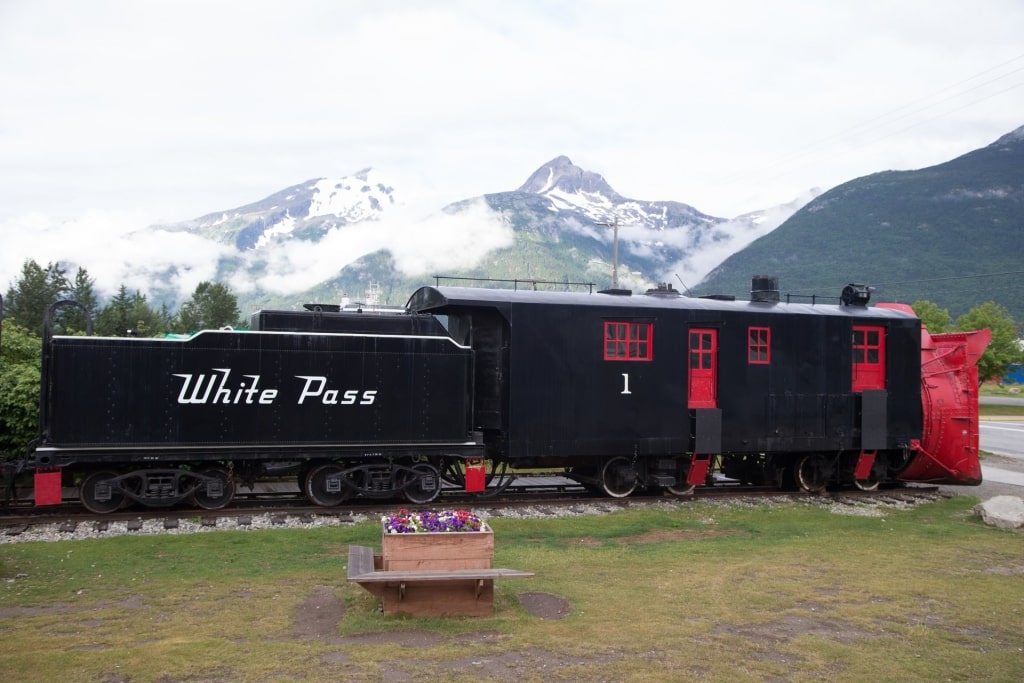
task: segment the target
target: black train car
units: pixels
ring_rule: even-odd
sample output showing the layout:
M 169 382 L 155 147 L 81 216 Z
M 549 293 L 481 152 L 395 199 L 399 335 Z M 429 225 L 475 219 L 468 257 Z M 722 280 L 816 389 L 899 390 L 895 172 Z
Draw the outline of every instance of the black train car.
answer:
M 679 495 L 705 480 L 714 454 L 724 474 L 748 482 L 797 483 L 807 490 L 820 490 L 834 479 L 872 488 L 904 466 L 913 440 L 922 437 L 920 320 L 908 313 L 859 305 L 782 304 L 770 292 L 759 301 L 730 301 L 681 297 L 671 289 L 657 289 L 643 296 L 624 293 L 583 294 L 425 286 L 412 295 L 408 309 L 444 316 L 453 339 L 475 351 L 474 427 L 483 432 L 490 457 L 519 466 L 569 466 L 574 477 L 615 497 L 628 496 L 638 486 L 662 487 Z
M 470 430 L 471 350 L 455 343 L 431 316 L 363 316 L 339 313 L 322 329 L 348 332 L 204 331 L 182 340 L 47 336 L 44 342 L 40 440 L 32 456 L 31 468 L 82 476 L 80 499 L 91 510 L 108 513 L 129 499 L 153 506 L 170 505 L 190 497 L 203 508 L 219 508 L 232 499 L 235 479 L 250 483 L 259 478 L 267 461 L 291 461 L 301 466 L 300 483 L 310 500 L 323 505 L 336 504 L 351 494 L 390 495 L 401 492 L 413 503 L 433 499 L 440 490 L 439 472 L 431 462 L 440 462 L 442 456 L 482 456 Z

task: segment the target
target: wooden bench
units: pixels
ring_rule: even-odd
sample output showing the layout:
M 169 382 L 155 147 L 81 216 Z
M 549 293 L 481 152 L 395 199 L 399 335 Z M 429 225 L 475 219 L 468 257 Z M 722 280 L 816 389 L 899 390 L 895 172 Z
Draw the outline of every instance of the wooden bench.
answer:
M 417 570 L 383 571 L 380 556 L 375 556 L 372 547 L 349 545 L 347 580 L 357 583 L 369 592 L 382 598 L 384 614 L 400 613 L 412 616 L 483 616 L 493 613 L 493 581 L 498 578 L 530 578 L 534 573 L 502 568 L 443 570 Z

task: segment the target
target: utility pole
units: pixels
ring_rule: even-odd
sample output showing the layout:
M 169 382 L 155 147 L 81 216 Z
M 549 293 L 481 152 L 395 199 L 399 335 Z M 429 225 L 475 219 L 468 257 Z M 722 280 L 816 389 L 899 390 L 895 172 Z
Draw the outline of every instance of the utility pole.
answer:
M 595 223 L 595 225 L 609 227 L 613 227 L 613 270 L 612 277 L 614 290 L 618 288 L 617 268 L 618 266 L 618 229 L 619 223 L 618 216 L 614 215 L 612 223 L 602 222 Z

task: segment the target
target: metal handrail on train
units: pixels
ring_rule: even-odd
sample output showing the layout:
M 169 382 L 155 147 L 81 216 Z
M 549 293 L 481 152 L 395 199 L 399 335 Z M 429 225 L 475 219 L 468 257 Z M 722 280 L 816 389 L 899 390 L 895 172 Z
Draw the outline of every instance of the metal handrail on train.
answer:
M 531 279 L 517 279 L 485 278 L 452 276 L 434 275 L 435 286 L 440 286 L 441 281 L 457 281 L 512 284 L 513 290 L 518 291 L 520 284 L 529 285 L 531 290 L 536 291 L 538 285 L 574 286 L 587 287 L 592 294 L 596 283 L 588 282 L 554 281 Z

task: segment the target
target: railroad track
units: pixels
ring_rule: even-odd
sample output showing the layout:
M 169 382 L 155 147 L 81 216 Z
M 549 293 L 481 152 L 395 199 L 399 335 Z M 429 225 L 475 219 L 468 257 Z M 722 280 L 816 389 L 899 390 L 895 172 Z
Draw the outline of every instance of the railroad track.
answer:
M 17 537 L 39 527 L 57 527 L 58 533 L 71 535 L 80 530 L 91 530 L 99 535 L 121 524 L 128 533 L 133 532 L 190 528 L 251 528 L 258 519 L 258 526 L 316 526 L 348 524 L 375 518 L 399 508 L 469 508 L 485 511 L 492 516 L 516 516 L 525 510 L 538 516 L 564 516 L 594 512 L 604 512 L 656 503 L 686 505 L 693 501 L 743 499 L 752 503 L 779 499 L 828 504 L 862 505 L 866 504 L 911 505 L 932 500 L 941 495 L 935 486 L 914 486 L 873 491 L 847 490 L 814 494 L 735 486 L 699 487 L 692 496 L 639 495 L 618 499 L 591 494 L 581 487 L 557 486 L 546 489 L 534 484 L 528 494 L 518 491 L 491 498 L 449 491 L 431 505 L 415 506 L 399 501 L 355 501 L 351 504 L 332 508 L 312 506 L 296 493 L 259 494 L 238 497 L 231 505 L 221 510 L 209 511 L 192 508 L 136 508 L 97 516 L 76 504 L 67 504 L 57 509 L 37 509 L 22 505 L 0 509 L 0 537 Z

